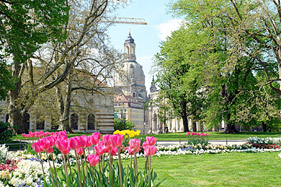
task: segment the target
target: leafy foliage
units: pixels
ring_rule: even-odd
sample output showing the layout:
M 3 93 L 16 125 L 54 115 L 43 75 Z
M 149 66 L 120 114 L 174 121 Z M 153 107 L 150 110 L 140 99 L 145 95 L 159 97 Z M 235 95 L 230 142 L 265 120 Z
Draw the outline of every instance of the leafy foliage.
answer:
M 14 134 L 12 128 L 11 128 L 9 123 L 5 123 L 0 121 L 0 143 L 4 143 L 9 141 Z
M 118 119 L 114 119 L 114 130 L 132 130 L 134 127 L 135 126 L 133 122 L 126 120 L 122 120 L 124 119 L 116 118 Z

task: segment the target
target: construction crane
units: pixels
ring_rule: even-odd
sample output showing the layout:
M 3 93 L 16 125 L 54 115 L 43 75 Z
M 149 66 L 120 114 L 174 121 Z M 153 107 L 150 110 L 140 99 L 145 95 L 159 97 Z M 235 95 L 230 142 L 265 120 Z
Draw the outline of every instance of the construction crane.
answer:
M 141 18 L 132 18 L 116 17 L 110 17 L 108 18 L 103 18 L 101 21 L 101 22 L 108 23 L 126 24 L 134 24 L 143 25 L 147 25 L 147 21 L 146 23 L 145 19 Z

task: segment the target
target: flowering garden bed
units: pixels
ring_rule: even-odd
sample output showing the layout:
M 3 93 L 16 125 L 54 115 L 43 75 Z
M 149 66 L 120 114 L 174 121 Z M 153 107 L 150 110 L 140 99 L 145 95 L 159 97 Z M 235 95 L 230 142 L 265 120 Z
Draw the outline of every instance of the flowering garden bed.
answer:
M 104 135 L 101 142 L 99 133 L 94 133 L 90 136 L 83 136 L 68 138 L 66 132 L 49 133 L 39 132 L 23 135 L 34 140 L 33 145 L 24 151 L 11 152 L 4 146 L 0 146 L 0 187 L 5 186 L 14 186 L 18 187 L 29 186 L 96 186 L 104 185 L 109 186 L 150 186 L 155 183 L 156 175 L 151 166 L 151 156 L 156 155 L 160 157 L 166 155 L 190 155 L 211 154 L 241 152 L 253 153 L 262 152 L 272 152 L 281 151 L 280 147 L 256 147 L 254 142 L 249 141 L 249 144 L 241 145 L 230 145 L 226 146 L 220 145 L 210 145 L 206 142 L 207 134 L 189 134 L 199 142 L 200 138 L 204 138 L 203 144 L 184 144 L 166 147 L 162 146 L 155 147 L 156 138 L 147 136 L 146 141 L 137 139 L 139 132 L 127 131 L 113 133 L 116 135 Z M 144 170 L 138 170 L 138 164 L 137 159 L 139 157 L 145 158 L 145 166 Z M 129 164 L 123 165 L 121 160 L 128 159 Z M 267 144 L 272 143 L 278 143 L 274 142 L 266 141 Z

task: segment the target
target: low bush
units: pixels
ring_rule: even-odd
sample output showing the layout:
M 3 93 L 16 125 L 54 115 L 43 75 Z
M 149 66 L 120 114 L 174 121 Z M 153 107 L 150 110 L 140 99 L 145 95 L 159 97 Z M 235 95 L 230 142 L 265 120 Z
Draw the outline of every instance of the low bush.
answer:
M 3 143 L 10 141 L 11 137 L 15 135 L 14 134 L 12 128 L 11 128 L 9 123 L 5 123 L 0 121 L 0 144 Z

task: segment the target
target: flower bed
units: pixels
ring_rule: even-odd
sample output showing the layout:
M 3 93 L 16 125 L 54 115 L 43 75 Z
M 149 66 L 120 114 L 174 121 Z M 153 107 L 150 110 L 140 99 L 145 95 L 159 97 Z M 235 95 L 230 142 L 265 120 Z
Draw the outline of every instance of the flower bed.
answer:
M 271 149 L 277 149 L 275 148 L 279 149 L 281 144 L 281 138 L 273 138 L 269 137 L 265 138 L 253 137 L 251 137 L 247 139 L 247 142 L 253 146 L 254 147 L 264 149 L 262 148 Z
M 22 135 L 33 139 L 36 138 L 39 140 L 32 143 L 32 150 L 13 152 L 8 152 L 5 146 L 1 147 L 2 152 L 0 152 L 2 161 L 7 161 L 8 158 L 16 158 L 16 161 L 8 161 L 13 164 L 11 166 L 4 163 L 0 172 L 0 187 L 5 186 L 15 186 L 19 187 L 32 186 L 41 186 L 45 185 L 52 186 L 99 186 L 151 186 L 157 175 L 152 169 L 151 164 L 151 157 L 155 154 L 157 150 L 155 146 L 156 138 L 152 137 L 146 137 L 146 141 L 141 144 L 141 141 L 137 139 L 129 139 L 127 148 L 123 146 L 123 135 L 118 134 L 112 135 L 104 135 L 100 142 L 100 133 L 94 133 L 90 136 L 83 135 L 76 137 L 68 138 L 66 132 L 46 133 L 41 132 L 31 133 Z M 137 158 L 143 154 L 147 159 L 145 171 L 138 170 Z M 124 169 L 120 158 L 128 158 L 127 154 L 131 160 L 131 165 Z M 144 153 L 139 154 L 142 147 Z M 59 150 L 60 153 L 55 154 L 55 150 Z M 116 158 L 118 162 L 112 162 Z M 92 150 L 88 149 L 93 146 Z

